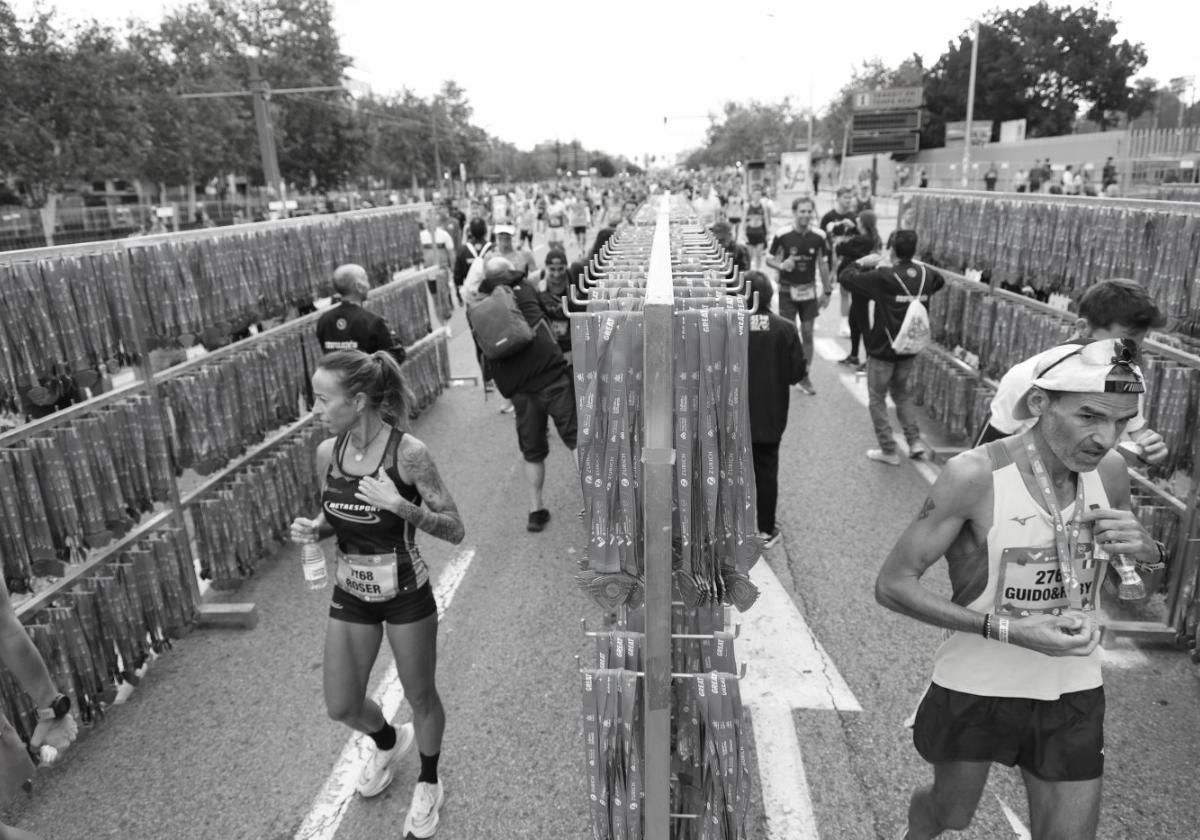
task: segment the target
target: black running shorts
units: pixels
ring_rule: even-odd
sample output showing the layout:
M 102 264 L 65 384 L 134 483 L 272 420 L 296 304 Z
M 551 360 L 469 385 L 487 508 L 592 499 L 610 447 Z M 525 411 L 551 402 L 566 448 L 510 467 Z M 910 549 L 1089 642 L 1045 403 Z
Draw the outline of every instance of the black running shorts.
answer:
M 921 757 L 933 764 L 948 762 L 995 762 L 1010 766 L 1018 766 L 1045 781 L 1082 781 L 1100 778 L 1104 772 L 1103 729 L 1105 702 L 1103 687 L 1065 694 L 1055 701 L 980 696 L 954 691 L 932 683 L 918 710 L 913 729 L 914 744 Z
M 793 301 L 786 287 L 781 286 L 779 296 L 778 304 L 780 316 L 793 323 L 797 316 L 803 321 L 814 321 L 820 313 L 819 298 L 813 298 L 802 301 Z
M 367 602 L 335 585 L 333 591 L 329 612 L 330 618 L 351 623 L 374 625 L 384 623 L 396 625 L 415 623 L 437 612 L 437 607 L 431 585 L 427 583 L 415 591 L 401 594 L 387 601 Z
M 573 226 L 573 230 L 574 234 L 578 235 L 582 235 L 586 234 L 587 230 L 587 226 Z
M 766 232 L 761 228 L 746 228 L 746 240 L 748 245 L 766 245 Z

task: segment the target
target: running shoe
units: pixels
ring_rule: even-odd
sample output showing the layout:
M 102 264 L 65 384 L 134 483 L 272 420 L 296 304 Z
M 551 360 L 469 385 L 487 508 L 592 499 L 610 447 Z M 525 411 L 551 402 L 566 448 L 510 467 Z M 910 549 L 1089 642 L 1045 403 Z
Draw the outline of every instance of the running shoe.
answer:
M 760 532 L 758 536 L 764 550 L 769 550 L 775 548 L 781 540 L 781 530 L 777 525 L 770 533 Z
M 816 391 L 810 379 L 806 377 L 798 385 L 799 389 L 804 393 L 808 395 L 815 395 Z
M 439 811 L 444 801 L 444 789 L 441 781 L 434 783 L 418 782 L 414 790 L 412 801 L 404 823 L 404 833 L 406 838 L 412 837 L 421 840 L 432 837 L 436 831 L 439 820 Z
M 928 446 L 922 441 L 918 440 L 910 445 L 910 458 L 915 459 L 922 459 L 929 455 L 930 451 Z
M 527 530 L 531 532 L 539 532 L 543 530 L 550 519 L 550 512 L 544 508 L 528 513 Z
M 361 772 L 356 787 L 359 794 L 365 798 L 375 797 L 385 790 L 393 779 L 392 762 L 409 751 L 412 747 L 415 739 L 415 734 L 412 722 L 396 728 L 397 741 L 391 750 L 381 750 L 376 748 Z
M 839 364 L 855 367 L 857 368 L 860 364 L 859 358 L 855 355 L 850 355 L 845 358 L 838 361 Z
M 889 453 L 885 452 L 881 449 L 871 449 L 866 452 L 866 455 L 869 459 L 894 466 L 898 466 L 901 463 L 899 455 L 894 452 Z

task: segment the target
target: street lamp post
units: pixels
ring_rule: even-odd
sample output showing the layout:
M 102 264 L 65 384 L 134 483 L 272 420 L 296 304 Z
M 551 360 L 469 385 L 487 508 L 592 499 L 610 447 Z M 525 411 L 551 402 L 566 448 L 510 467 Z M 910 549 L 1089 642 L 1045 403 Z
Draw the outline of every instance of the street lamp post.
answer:
M 969 168 L 972 139 L 972 125 L 974 113 L 975 91 L 979 42 L 981 28 L 977 20 L 972 25 L 973 34 L 965 128 L 964 148 L 962 162 L 962 179 L 961 184 L 964 189 L 969 188 L 970 182 Z

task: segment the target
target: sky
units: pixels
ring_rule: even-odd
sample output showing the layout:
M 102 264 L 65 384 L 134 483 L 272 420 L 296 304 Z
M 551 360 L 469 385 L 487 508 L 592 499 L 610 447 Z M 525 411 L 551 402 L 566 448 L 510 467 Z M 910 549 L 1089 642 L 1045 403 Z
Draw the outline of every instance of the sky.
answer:
M 892 67 L 916 51 L 929 67 L 970 24 L 973 17 L 998 7 L 1026 5 L 1033 0 L 932 0 L 904 5 L 891 0 L 826 3 L 761 1 L 744 6 L 734 2 L 658 0 L 520 0 L 514 3 L 333 0 L 342 50 L 355 60 L 351 75 L 383 94 L 407 88 L 424 97 L 434 93 L 447 78 L 465 87 L 478 124 L 496 136 L 527 149 L 544 140 L 580 141 L 587 147 L 640 160 L 644 154 L 666 155 L 702 145 L 709 113 L 719 113 L 725 101 L 777 102 L 788 96 L 800 108 L 824 109 L 862 61 L 877 57 Z M 1200 83 L 1200 54 L 1193 45 L 1200 26 L 1200 3 L 1186 1 L 1113 0 L 1100 6 L 1120 23 L 1119 37 L 1144 44 L 1150 61 L 1140 74 L 1160 80 L 1192 74 Z M 130 15 L 154 22 L 178 0 L 128 0 L 108 6 L 89 0 L 40 0 L 70 18 L 100 17 L 115 22 Z M 38 0 L 8 0 L 20 15 L 28 12 Z

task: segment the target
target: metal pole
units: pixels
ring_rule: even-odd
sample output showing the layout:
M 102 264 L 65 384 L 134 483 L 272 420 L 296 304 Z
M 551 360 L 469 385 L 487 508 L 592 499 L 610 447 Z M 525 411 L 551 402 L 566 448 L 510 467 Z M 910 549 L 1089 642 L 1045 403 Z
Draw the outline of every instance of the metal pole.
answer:
M 257 59 L 252 58 L 250 62 L 251 76 L 250 84 L 256 129 L 258 136 L 264 179 L 269 191 L 273 191 L 276 198 L 284 203 L 282 214 L 286 216 L 286 204 L 284 197 L 269 106 L 270 91 L 269 86 L 262 77 Z
M 432 134 L 435 162 L 435 174 L 433 192 L 437 191 L 441 184 L 442 178 L 442 173 L 440 157 L 440 150 L 438 136 L 438 129 L 437 110 L 438 104 L 436 96 L 432 102 L 431 112 Z M 436 200 L 431 193 L 430 200 Z
M 979 42 L 980 38 L 980 25 L 976 20 L 972 26 L 973 36 L 969 80 L 963 157 L 962 162 L 962 176 L 961 185 L 965 189 L 970 187 L 970 177 L 969 173 L 972 138 L 972 127 L 974 112 L 975 92 Z
M 645 444 L 643 455 L 645 466 L 644 522 L 645 574 L 646 578 L 644 684 L 645 840 L 667 840 L 670 834 L 670 708 L 671 686 L 670 637 L 671 583 L 671 513 L 673 461 L 673 299 L 669 231 L 669 195 L 662 196 L 652 245 L 644 310 L 644 342 Z

